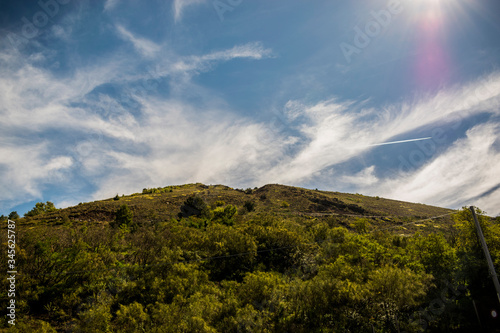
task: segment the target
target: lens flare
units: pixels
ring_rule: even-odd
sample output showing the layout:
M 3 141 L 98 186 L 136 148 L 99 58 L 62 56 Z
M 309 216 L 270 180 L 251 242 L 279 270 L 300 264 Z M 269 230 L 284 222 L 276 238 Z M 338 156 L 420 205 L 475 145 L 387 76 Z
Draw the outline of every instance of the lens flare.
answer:
M 425 90 L 428 89 L 438 88 L 449 79 L 451 64 L 452 60 L 448 51 L 447 44 L 447 11 L 449 7 L 446 0 L 423 0 L 414 2 L 412 8 L 412 14 L 415 26 L 417 57 L 413 66 L 414 75 L 417 86 Z

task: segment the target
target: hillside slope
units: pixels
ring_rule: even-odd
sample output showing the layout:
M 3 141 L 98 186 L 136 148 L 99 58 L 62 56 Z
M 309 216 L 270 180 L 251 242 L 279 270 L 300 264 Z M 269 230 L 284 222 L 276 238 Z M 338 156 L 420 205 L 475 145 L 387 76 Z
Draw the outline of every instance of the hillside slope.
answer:
M 151 189 L 144 189 L 142 193 L 137 193 L 114 198 L 86 203 L 27 219 L 26 223 L 57 223 L 64 219 L 92 223 L 110 223 L 115 217 L 115 213 L 120 205 L 127 204 L 133 212 L 135 221 L 140 224 L 155 223 L 177 218 L 184 201 L 190 196 L 195 195 L 200 197 L 210 206 L 214 206 L 217 200 L 240 208 L 237 220 L 247 220 L 261 214 L 269 214 L 301 220 L 314 218 L 322 220 L 334 220 L 345 225 L 357 218 L 365 217 L 371 220 L 372 230 L 389 228 L 401 234 L 409 234 L 419 231 L 426 233 L 433 229 L 449 228 L 452 219 L 448 216 L 453 210 L 428 205 L 405 202 L 356 194 L 322 191 L 275 184 L 270 184 L 254 189 L 235 189 L 222 185 L 206 185 L 197 183 Z M 254 209 L 248 213 L 243 207 L 246 202 L 252 202 Z M 424 219 L 441 216 L 430 220 Z
M 8 260 L 0 260 L 0 271 L 14 271 L 16 293 L 0 293 L 0 303 L 5 304 L 15 298 L 16 326 L 9 328 L 5 321 L 0 326 L 0 332 L 234 332 L 422 332 L 498 332 L 499 320 L 491 316 L 492 309 L 500 311 L 483 253 L 477 238 L 469 209 L 455 210 L 361 195 L 322 191 L 272 184 L 253 189 L 234 189 L 221 185 L 205 185 L 197 183 L 144 190 L 140 193 L 97 201 L 57 210 L 50 204 L 38 204 L 30 215 L 4 224 L 1 241 L 5 246 L 15 237 Z M 477 211 L 495 265 L 500 268 L 500 223 Z M 0 283 L 1 290 L 10 290 L 13 282 L 4 278 Z M 476 305 L 477 311 L 471 311 L 471 304 Z

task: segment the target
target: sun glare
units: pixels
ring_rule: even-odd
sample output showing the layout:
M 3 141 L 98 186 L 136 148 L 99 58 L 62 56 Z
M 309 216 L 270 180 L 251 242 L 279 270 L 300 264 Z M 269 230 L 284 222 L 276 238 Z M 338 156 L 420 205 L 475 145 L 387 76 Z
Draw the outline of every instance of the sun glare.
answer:
M 407 6 L 410 19 L 411 30 L 415 32 L 415 49 L 418 50 L 418 55 L 414 60 L 413 67 L 414 77 L 418 86 L 425 89 L 434 87 L 442 82 L 446 82 L 449 75 L 452 60 L 446 42 L 449 36 L 450 31 L 449 26 L 449 20 L 454 14 L 454 6 L 459 2 L 456 0 L 409 0 L 404 3 Z

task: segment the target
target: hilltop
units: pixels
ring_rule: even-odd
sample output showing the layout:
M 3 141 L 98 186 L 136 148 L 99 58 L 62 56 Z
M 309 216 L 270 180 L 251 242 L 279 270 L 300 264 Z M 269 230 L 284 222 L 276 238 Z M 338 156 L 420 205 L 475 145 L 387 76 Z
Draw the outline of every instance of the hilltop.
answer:
M 146 188 L 140 193 L 119 196 L 103 200 L 85 203 L 46 214 L 34 216 L 26 220 L 27 224 L 49 223 L 47 224 L 59 223 L 63 220 L 70 220 L 80 223 L 108 223 L 113 221 L 118 207 L 124 204 L 128 205 L 133 212 L 135 221 L 139 224 L 151 224 L 178 218 L 181 207 L 189 196 L 200 196 L 211 208 L 222 202 L 226 205 L 233 205 L 239 209 L 235 221 L 246 221 L 263 214 L 271 214 L 276 216 L 298 220 L 328 220 L 347 227 L 351 221 L 364 217 L 370 221 L 372 231 L 388 228 L 400 234 L 412 234 L 418 231 L 425 233 L 441 229 L 447 230 L 451 224 L 451 217 L 443 215 L 452 213 L 451 209 L 362 195 L 308 189 L 276 184 L 269 184 L 258 188 L 236 189 L 223 185 L 206 185 L 197 183 L 155 188 Z M 247 202 L 252 202 L 252 210 L 248 212 L 244 207 Z M 441 216 L 427 221 L 423 219 Z

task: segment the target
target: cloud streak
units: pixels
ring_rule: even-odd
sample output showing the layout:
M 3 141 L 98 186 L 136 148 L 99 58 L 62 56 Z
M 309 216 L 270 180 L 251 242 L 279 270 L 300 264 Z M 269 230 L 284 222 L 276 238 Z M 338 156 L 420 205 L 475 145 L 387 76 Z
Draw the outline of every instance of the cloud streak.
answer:
M 138 94 L 128 89 L 141 80 L 130 60 L 120 57 L 120 53 L 86 67 L 79 67 L 67 77 L 56 76 L 50 70 L 39 67 L 33 57 L 26 57 L 13 48 L 0 53 L 4 63 L 0 80 L 0 143 L 0 168 L 5 176 L 0 181 L 1 188 L 10 188 L 1 194 L 2 210 L 23 202 L 43 199 L 46 185 L 62 187 L 61 181 L 74 182 L 81 178 L 85 179 L 83 186 L 95 188 L 93 192 L 71 198 L 63 197 L 50 200 L 67 205 L 91 198 L 101 198 L 117 191 L 128 193 L 144 186 L 199 180 L 223 183 L 249 178 L 280 153 L 279 149 L 259 142 L 258 138 L 265 134 L 265 127 L 250 120 L 235 118 L 228 109 L 207 108 L 202 115 L 189 101 L 166 96 L 155 96 L 154 88 Z M 199 72 L 208 71 L 218 63 L 239 59 L 262 59 L 272 54 L 259 43 L 249 43 L 224 50 L 195 56 L 178 56 L 172 53 L 161 73 L 154 73 L 157 80 L 170 76 L 172 86 L 188 84 L 194 90 L 198 87 L 185 80 L 176 81 L 176 75 L 189 78 Z M 154 58 L 158 47 L 136 37 L 119 25 L 118 30 L 126 40 L 131 42 L 143 57 Z M 101 87 L 110 85 L 123 89 L 125 96 L 100 92 Z M 187 64 L 183 69 L 168 65 Z
M 499 124 L 487 123 L 474 126 L 468 130 L 465 138 L 459 139 L 443 153 L 438 156 L 414 173 L 405 175 L 393 180 L 385 180 L 387 184 L 379 184 L 378 190 L 383 195 L 400 200 L 407 200 L 421 202 L 430 202 L 447 207 L 460 207 L 464 205 L 477 205 L 489 213 L 496 214 L 500 213 L 497 203 L 500 198 L 500 190 L 496 190 L 484 197 L 480 194 L 490 191 L 491 187 L 500 177 L 498 166 L 500 162 L 500 151 L 493 146 L 500 134 Z M 371 193 L 376 189 L 372 188 Z
M 0 53 L 1 68 L 0 83 L 0 169 L 3 175 L 0 186 L 10 191 L 1 191 L 2 210 L 20 203 L 43 198 L 48 186 L 64 188 L 65 184 L 73 184 L 72 188 L 52 201 L 65 205 L 139 191 L 143 188 L 190 182 L 220 183 L 240 187 L 259 186 L 269 183 L 285 183 L 299 186 L 313 182 L 337 190 L 347 190 L 411 201 L 454 207 L 467 203 L 475 204 L 493 214 L 500 213 L 495 204 L 500 198 L 500 190 L 492 186 L 499 177 L 500 150 L 499 146 L 500 72 L 495 72 L 471 82 L 444 89 L 433 95 L 417 97 L 413 100 L 376 107 L 369 106 L 369 101 L 349 101 L 334 97 L 316 102 L 305 102 L 299 97 L 282 105 L 284 126 L 237 115 L 228 103 L 210 89 L 197 84 L 193 77 L 215 70 L 218 64 L 235 60 L 246 64 L 276 57 L 275 53 L 260 42 L 245 43 L 199 54 L 179 55 L 173 50 L 133 33 L 121 24 L 115 24 L 114 33 L 134 48 L 133 57 L 122 49 L 89 65 L 76 64 L 73 70 L 62 75 L 40 65 L 50 57 L 50 49 L 28 56 L 15 49 L 3 49 Z M 430 127 L 458 131 L 457 139 L 446 141 L 420 164 L 408 170 L 390 170 L 384 173 L 384 165 L 374 163 L 352 171 L 347 165 L 378 149 L 397 149 L 397 143 L 413 144 L 420 142 L 436 144 L 424 130 Z M 181 20 L 184 9 L 201 1 L 174 1 L 175 20 Z M 489 116 L 483 123 L 468 124 L 467 119 L 482 114 Z M 108 1 L 105 8 L 110 11 L 115 1 Z M 397 154 L 388 154 L 388 159 L 398 159 Z M 54 29 L 53 34 L 60 37 L 60 30 Z
M 176 23 L 182 19 L 182 17 L 183 13 L 187 7 L 188 7 L 201 4 L 205 2 L 205 0 L 174 0 L 173 3 L 174 18 Z
M 144 38 L 138 37 L 133 34 L 121 25 L 117 25 L 116 28 L 121 38 L 125 40 L 130 42 L 139 53 L 143 56 L 147 58 L 151 58 L 155 57 L 158 53 L 160 51 L 161 47 L 153 42 Z

